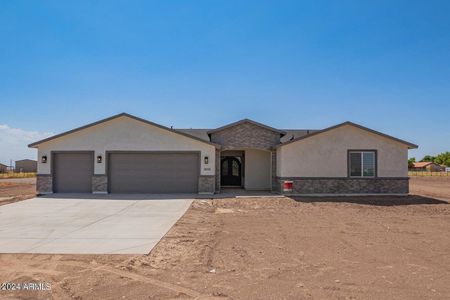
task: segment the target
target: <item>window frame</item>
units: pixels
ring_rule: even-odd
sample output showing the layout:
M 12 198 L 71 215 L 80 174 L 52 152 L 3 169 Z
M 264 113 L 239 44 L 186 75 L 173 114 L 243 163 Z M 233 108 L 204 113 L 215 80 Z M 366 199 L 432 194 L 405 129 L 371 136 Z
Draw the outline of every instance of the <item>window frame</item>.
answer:
M 347 172 L 348 178 L 357 179 L 368 179 L 377 178 L 378 176 L 378 151 L 375 149 L 349 149 L 347 152 Z M 366 152 L 373 153 L 374 153 L 374 175 L 372 176 L 364 176 L 364 171 L 363 154 L 361 153 L 368 153 Z M 361 154 L 361 175 L 359 176 L 352 176 L 351 173 L 351 163 L 350 154 L 355 152 Z

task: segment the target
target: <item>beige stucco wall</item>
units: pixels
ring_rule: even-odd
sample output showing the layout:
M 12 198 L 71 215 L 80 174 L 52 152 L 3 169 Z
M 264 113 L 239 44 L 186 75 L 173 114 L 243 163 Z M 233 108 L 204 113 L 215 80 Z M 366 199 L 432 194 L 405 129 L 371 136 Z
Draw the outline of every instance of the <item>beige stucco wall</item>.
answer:
M 51 174 L 51 151 L 77 151 L 84 150 L 95 151 L 95 157 L 102 154 L 103 160 L 102 164 L 94 162 L 94 170 L 95 174 L 105 174 L 106 159 L 105 155 L 106 151 L 194 151 L 201 151 L 201 158 L 200 175 L 214 175 L 215 163 L 215 147 L 213 146 L 167 130 L 123 116 L 80 131 L 75 132 L 50 141 L 43 143 L 38 146 L 38 174 Z M 44 164 L 39 160 L 45 154 L 48 158 L 48 162 Z M 208 165 L 204 165 L 204 157 L 209 156 L 209 161 Z
M 408 177 L 408 172 L 407 165 L 408 149 L 406 145 L 395 141 L 366 131 L 350 125 L 346 125 L 293 143 L 288 144 L 277 149 L 277 176 L 286 177 L 347 177 L 347 150 L 363 149 L 377 150 L 378 156 L 378 177 Z
M 245 150 L 245 180 L 244 185 L 246 189 L 255 190 L 263 190 L 271 188 L 271 152 L 267 151 L 259 150 L 255 150 Z

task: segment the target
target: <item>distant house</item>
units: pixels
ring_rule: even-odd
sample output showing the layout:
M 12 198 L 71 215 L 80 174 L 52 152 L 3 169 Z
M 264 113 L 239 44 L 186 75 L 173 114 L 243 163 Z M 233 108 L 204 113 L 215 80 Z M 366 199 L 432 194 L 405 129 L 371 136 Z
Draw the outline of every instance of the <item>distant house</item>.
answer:
M 37 170 L 37 161 L 28 159 L 25 159 L 21 160 L 15 161 L 15 172 L 36 172 Z
M 414 171 L 423 171 L 434 172 L 438 172 L 442 171 L 442 167 L 439 165 L 435 163 L 431 162 L 415 162 L 413 168 Z
M 0 163 L 0 173 L 5 173 L 7 170 L 8 166 L 5 165 Z

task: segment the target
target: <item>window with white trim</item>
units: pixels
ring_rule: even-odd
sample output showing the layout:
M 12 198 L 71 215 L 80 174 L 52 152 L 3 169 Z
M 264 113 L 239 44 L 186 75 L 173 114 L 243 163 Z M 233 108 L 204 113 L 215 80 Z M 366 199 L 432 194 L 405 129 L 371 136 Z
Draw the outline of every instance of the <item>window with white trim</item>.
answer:
M 376 177 L 376 151 L 349 151 L 349 158 L 348 156 L 349 164 L 348 162 L 349 170 L 349 177 Z

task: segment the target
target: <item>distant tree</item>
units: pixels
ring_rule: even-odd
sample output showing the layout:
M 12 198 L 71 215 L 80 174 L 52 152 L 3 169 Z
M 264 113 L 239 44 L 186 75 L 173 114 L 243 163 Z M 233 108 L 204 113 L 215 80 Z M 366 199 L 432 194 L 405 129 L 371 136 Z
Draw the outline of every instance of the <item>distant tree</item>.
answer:
M 423 157 L 421 161 L 422 162 L 434 162 L 435 157 L 433 156 L 427 155 Z
M 444 166 L 450 167 L 450 152 L 447 151 L 440 154 L 435 157 L 434 162 L 441 165 L 446 165 Z
M 410 158 L 408 160 L 408 168 L 410 169 L 414 167 L 414 163 L 416 162 L 416 158 L 414 157 Z

